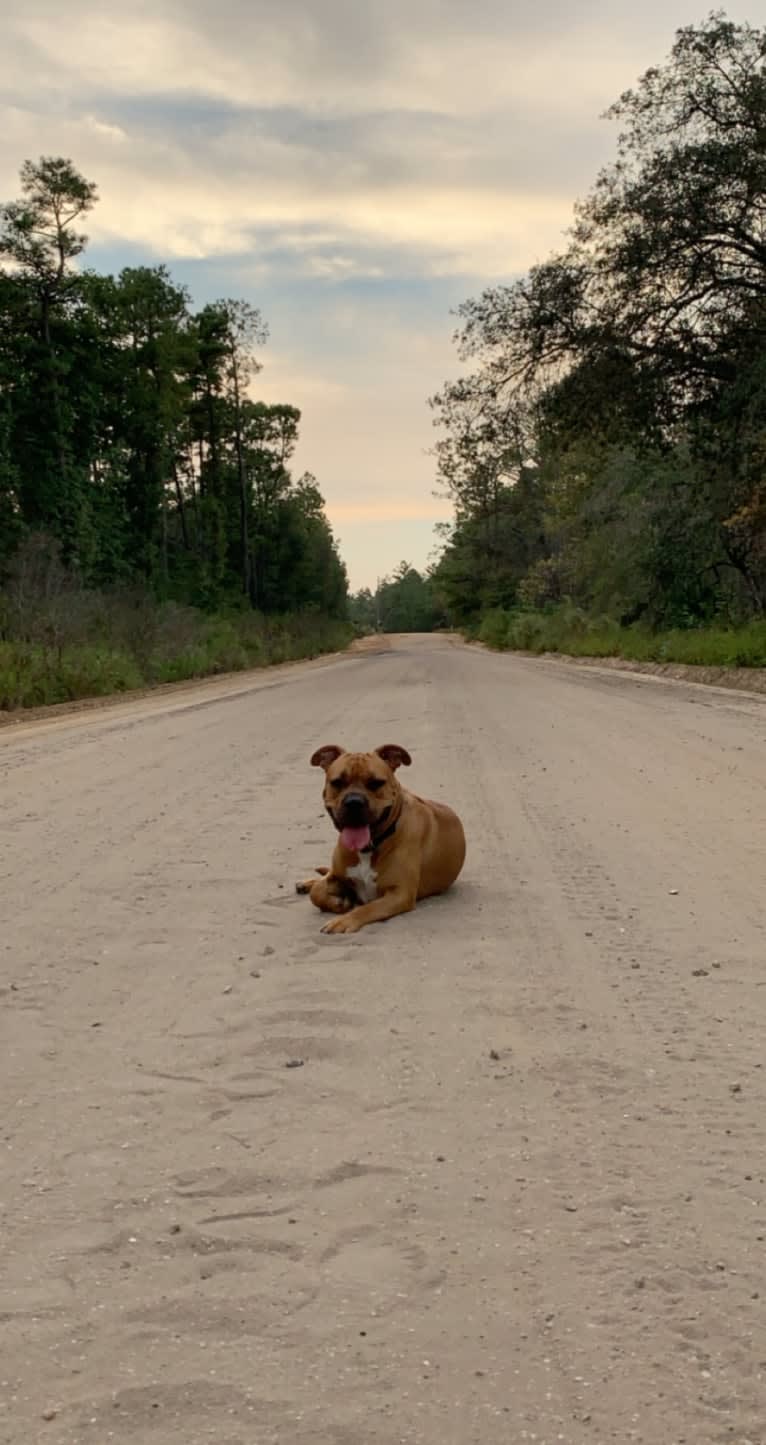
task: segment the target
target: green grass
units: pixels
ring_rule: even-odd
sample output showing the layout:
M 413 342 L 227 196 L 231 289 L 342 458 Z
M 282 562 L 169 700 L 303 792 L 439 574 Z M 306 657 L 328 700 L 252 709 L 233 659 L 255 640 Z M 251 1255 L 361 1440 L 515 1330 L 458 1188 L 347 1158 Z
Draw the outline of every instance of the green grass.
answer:
M 638 662 L 672 663 L 713 667 L 766 667 L 766 622 L 754 621 L 739 627 L 714 626 L 695 629 L 677 629 L 653 632 L 641 627 L 625 628 L 607 620 L 589 619 L 571 606 L 547 613 L 491 611 L 484 617 L 476 635 L 485 645 L 500 650 L 514 650 L 596 658 L 615 657 Z
M 211 617 L 192 609 L 173 606 L 137 609 L 124 606 L 87 620 L 87 637 L 59 638 L 55 643 L 28 638 L 0 642 L 0 708 L 5 710 L 59 703 L 89 697 L 104 696 L 140 688 L 314 657 L 326 652 L 345 649 L 353 635 L 351 625 L 310 615 L 275 619 L 247 613 Z

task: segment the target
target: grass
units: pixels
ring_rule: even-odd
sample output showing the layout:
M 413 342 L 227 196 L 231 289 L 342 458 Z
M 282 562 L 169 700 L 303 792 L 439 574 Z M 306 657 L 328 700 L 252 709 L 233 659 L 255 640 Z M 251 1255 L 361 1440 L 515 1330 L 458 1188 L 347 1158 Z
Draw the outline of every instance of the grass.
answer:
M 85 609 L 64 608 L 61 616 L 50 615 L 25 629 L 27 635 L 0 641 L 0 710 L 46 705 L 130 691 L 156 685 L 310 658 L 347 647 L 353 632 L 349 624 L 312 615 L 268 618 L 252 613 L 209 616 L 191 608 L 172 605 L 157 607 L 145 599 L 106 598 L 96 595 Z
M 756 621 L 737 627 L 716 626 L 655 631 L 640 627 L 624 628 L 613 622 L 588 618 L 572 607 L 564 607 L 552 612 L 508 612 L 497 609 L 485 615 L 475 636 L 487 646 L 500 650 L 514 650 L 598 658 L 614 657 L 637 662 L 670 663 L 710 667 L 766 668 L 766 622 Z

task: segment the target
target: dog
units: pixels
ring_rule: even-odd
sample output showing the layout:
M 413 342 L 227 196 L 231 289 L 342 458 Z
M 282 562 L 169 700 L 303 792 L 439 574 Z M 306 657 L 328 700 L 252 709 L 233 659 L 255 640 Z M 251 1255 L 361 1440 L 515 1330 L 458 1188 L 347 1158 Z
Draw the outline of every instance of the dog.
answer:
M 307 894 L 319 910 L 339 915 L 322 927 L 324 933 L 355 933 L 364 927 L 412 910 L 418 900 L 444 892 L 455 882 L 463 866 L 466 850 L 464 831 L 458 816 L 446 805 L 421 798 L 403 788 L 395 775 L 398 767 L 411 765 L 411 757 L 404 747 L 388 744 L 367 753 L 348 752 L 336 745 L 325 745 L 317 749 L 309 762 L 325 771 L 324 805 L 339 835 L 330 867 L 315 870 L 320 876 L 296 884 L 297 893 Z

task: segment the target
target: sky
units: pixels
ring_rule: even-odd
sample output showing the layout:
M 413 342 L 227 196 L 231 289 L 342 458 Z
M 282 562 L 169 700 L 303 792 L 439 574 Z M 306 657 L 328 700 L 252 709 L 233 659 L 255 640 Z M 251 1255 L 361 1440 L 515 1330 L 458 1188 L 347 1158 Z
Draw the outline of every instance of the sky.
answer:
M 25 159 L 64 154 L 99 188 L 100 202 L 90 218 L 87 262 L 98 270 L 115 271 L 126 265 L 166 263 L 199 304 L 220 297 L 243 297 L 260 308 L 270 330 L 254 392 L 266 402 L 290 402 L 303 412 L 296 471 L 311 470 L 319 484 L 354 588 L 372 586 L 403 559 L 422 569 L 435 552 L 434 524 L 450 518 L 449 502 L 435 496 L 433 420 L 426 401 L 457 369 L 454 307 L 488 285 L 509 282 L 560 247 L 576 201 L 615 152 L 615 129 L 602 112 L 650 66 L 665 59 L 678 27 L 706 17 L 702 0 L 505 0 L 171 0 L 27 1 L 2 19 L 0 54 L 0 200 L 18 195 L 18 170 Z M 755 5 L 727 4 L 730 19 L 758 21 Z

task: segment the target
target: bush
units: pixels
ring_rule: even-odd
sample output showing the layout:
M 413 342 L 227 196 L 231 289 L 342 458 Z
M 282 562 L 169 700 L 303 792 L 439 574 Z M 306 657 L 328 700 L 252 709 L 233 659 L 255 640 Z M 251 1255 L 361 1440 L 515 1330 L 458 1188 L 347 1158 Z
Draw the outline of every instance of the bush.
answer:
M 567 604 L 548 612 L 520 611 L 511 613 L 494 610 L 485 616 L 478 631 L 479 640 L 493 648 L 597 658 L 617 657 L 640 662 L 663 662 L 714 667 L 766 667 L 766 622 L 753 622 L 741 627 L 714 627 L 653 632 L 641 626 L 626 628 L 608 619 L 588 619 L 580 610 Z
M 479 641 L 489 647 L 499 650 L 503 650 L 509 646 L 509 625 L 511 621 L 510 614 L 501 609 L 493 609 L 484 616 L 479 627 L 477 636 Z
M 171 602 L 159 604 L 147 592 L 132 587 L 103 592 L 84 589 L 61 564 L 57 549 L 42 539 L 34 539 L 16 556 L 0 599 L 0 710 L 51 704 L 305 658 L 345 648 L 353 636 L 350 624 L 312 614 L 273 618 L 242 610 L 213 615 Z
M 0 643 L 0 710 L 24 706 L 39 706 L 69 701 L 88 696 L 104 696 L 143 686 L 144 679 L 134 659 L 124 653 L 108 647 L 87 646 L 55 650 L 23 644 Z

